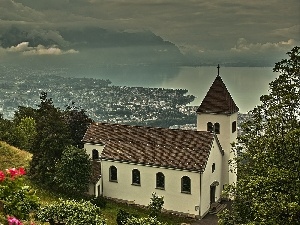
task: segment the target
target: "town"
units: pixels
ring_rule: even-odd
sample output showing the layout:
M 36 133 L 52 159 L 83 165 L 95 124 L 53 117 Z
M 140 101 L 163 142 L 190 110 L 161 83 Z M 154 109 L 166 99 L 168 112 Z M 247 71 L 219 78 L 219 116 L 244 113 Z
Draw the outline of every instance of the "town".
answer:
M 121 123 L 135 125 L 139 125 L 169 127 L 173 125 L 185 125 L 190 128 L 196 124 L 196 120 L 195 113 L 196 107 L 188 105 L 195 99 L 195 96 L 187 94 L 189 90 L 179 89 L 151 88 L 119 86 L 114 86 L 110 80 L 87 78 L 80 78 L 64 77 L 59 75 L 59 71 L 40 71 L 2 66 L 0 77 L 0 114 L 7 119 L 12 119 L 16 110 L 20 106 L 31 107 L 35 108 L 40 102 L 39 96 L 41 92 L 47 92 L 49 98 L 52 98 L 55 106 L 63 109 L 67 106 L 74 106 L 85 110 L 88 116 L 94 120 L 112 123 Z

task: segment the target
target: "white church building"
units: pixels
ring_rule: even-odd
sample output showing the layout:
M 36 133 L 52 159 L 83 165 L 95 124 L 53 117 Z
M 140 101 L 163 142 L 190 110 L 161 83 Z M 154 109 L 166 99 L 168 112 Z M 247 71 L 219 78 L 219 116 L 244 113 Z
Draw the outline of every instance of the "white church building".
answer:
M 200 218 L 207 214 L 212 204 L 220 200 L 222 191 L 225 185 L 236 183 L 236 174 L 230 172 L 229 159 L 233 158 L 231 151 L 231 143 L 236 141 L 237 135 L 237 115 L 239 110 L 219 74 L 211 86 L 197 111 L 197 131 L 136 126 L 102 123 L 92 123 L 83 138 L 84 146 L 94 163 L 94 176 L 90 188 L 89 193 L 144 206 L 148 205 L 153 192 L 164 197 L 164 206 L 165 210 Z

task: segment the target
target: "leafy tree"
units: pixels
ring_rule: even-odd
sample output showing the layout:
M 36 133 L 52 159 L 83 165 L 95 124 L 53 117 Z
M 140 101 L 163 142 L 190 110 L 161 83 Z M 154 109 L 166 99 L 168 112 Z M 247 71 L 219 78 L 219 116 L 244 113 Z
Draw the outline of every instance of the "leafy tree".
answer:
M 14 130 L 14 125 L 12 121 L 5 119 L 4 119 L 2 114 L 0 114 L 0 140 L 4 141 L 10 144 L 14 144 L 15 143 Z
M 51 98 L 47 98 L 47 93 L 42 92 L 40 97 L 41 101 L 40 105 L 38 105 L 37 114 L 36 126 L 37 134 L 35 139 L 32 145 L 31 152 L 33 153 L 33 157 L 30 166 L 30 174 L 31 178 L 37 181 L 41 184 L 49 186 L 54 183 L 55 170 L 55 166 L 58 161 L 61 157 L 63 150 L 72 143 L 70 136 L 68 127 L 65 123 L 63 118 L 63 114 L 60 109 L 55 107 Z
M 56 166 L 55 181 L 58 186 L 62 191 L 72 194 L 79 194 L 84 192 L 88 190 L 88 186 L 90 178 L 91 170 L 91 163 L 89 157 L 86 153 L 84 149 L 80 149 L 73 146 L 69 146 L 63 151 L 61 159 L 58 162 Z
M 74 102 L 73 101 L 71 105 L 67 106 L 65 111 L 64 112 L 64 119 L 66 124 L 68 125 L 71 138 L 73 141 L 73 145 L 78 147 L 83 149 L 83 145 L 82 141 L 81 141 L 88 127 L 93 121 L 93 120 L 86 115 L 84 110 L 77 107 L 76 107 Z
M 299 47 L 294 47 L 288 54 L 289 58 L 276 63 L 273 71 L 281 74 L 270 85 L 269 94 L 261 97 L 261 105 L 251 111 L 252 119 L 246 122 L 243 126 L 244 133 L 238 140 L 235 150 L 239 150 L 236 160 L 238 172 L 238 177 L 237 186 L 230 189 L 229 194 L 233 195 L 234 199 L 231 213 L 226 211 L 220 216 L 219 224 L 298 224 L 300 220 L 300 108 L 300 64 Z
M 18 138 L 19 136 L 19 146 L 16 146 L 28 151 L 30 151 L 31 148 L 36 135 L 37 135 L 36 127 L 36 123 L 34 119 L 30 117 L 24 117 L 26 118 L 22 118 L 20 122 L 16 125 L 16 130 L 15 128 Z
M 46 205 L 40 208 L 36 214 L 36 218 L 38 221 L 47 222 L 51 225 L 59 224 L 74 225 L 87 225 L 85 224 L 94 225 L 104 225 L 106 224 L 105 220 L 101 217 L 100 212 L 101 212 L 99 207 L 97 207 L 90 202 L 81 200 L 82 201 L 68 200 L 63 201 L 61 198 L 59 201 Z

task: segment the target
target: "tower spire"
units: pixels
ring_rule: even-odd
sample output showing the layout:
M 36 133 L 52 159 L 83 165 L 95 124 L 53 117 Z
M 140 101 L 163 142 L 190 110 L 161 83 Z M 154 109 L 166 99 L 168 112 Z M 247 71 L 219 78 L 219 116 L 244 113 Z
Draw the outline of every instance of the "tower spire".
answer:
M 220 76 L 219 71 L 220 73 L 220 67 L 218 63 L 217 69 L 218 67 L 218 72 L 217 76 Z

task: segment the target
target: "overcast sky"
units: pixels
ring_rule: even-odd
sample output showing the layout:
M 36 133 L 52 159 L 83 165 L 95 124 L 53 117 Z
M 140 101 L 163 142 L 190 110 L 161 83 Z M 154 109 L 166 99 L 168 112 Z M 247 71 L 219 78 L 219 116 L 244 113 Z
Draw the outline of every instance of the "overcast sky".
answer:
M 285 53 L 293 47 L 300 44 L 300 0 L 294 0 L 159 0 L 0 0 L 0 30 L 5 30 L 12 26 L 30 30 L 33 36 L 35 31 L 41 35 L 49 36 L 58 43 L 64 43 L 64 39 L 57 30 L 62 27 L 69 27 L 73 29 L 81 29 L 88 26 L 92 26 L 115 30 L 132 32 L 141 31 L 150 31 L 166 40 L 175 44 L 182 53 L 209 63 L 217 59 L 225 61 L 235 60 L 246 61 L 256 57 L 265 58 L 277 56 L 281 58 L 285 57 Z M 31 47 L 25 42 L 19 42 L 20 46 L 12 46 L 0 47 L 0 57 L 6 57 L 8 52 L 17 52 L 26 51 L 26 55 L 39 54 L 68 55 L 81 54 L 80 50 L 71 48 L 62 50 L 57 46 L 47 46 L 41 45 Z

